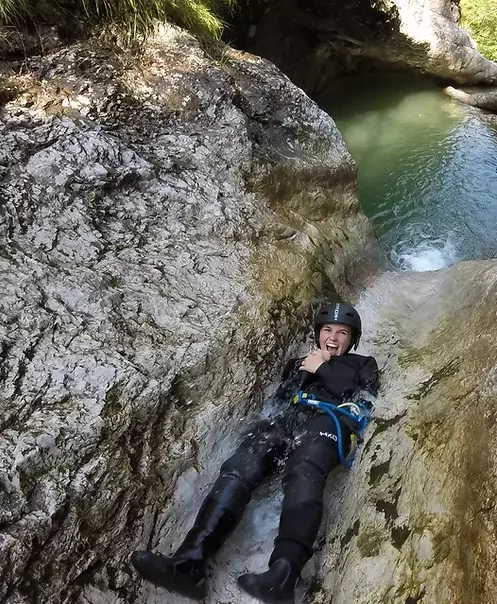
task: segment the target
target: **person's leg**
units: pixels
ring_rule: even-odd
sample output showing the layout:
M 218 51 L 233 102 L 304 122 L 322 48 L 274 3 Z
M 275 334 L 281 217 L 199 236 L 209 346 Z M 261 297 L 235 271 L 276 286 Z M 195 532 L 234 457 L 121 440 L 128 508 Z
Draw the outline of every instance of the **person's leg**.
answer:
M 238 523 L 251 497 L 252 492 L 261 481 L 272 473 L 286 446 L 284 431 L 280 425 L 265 420 L 256 425 L 245 437 L 233 456 L 222 464 L 219 476 L 201 505 L 193 526 L 174 555 L 169 557 L 146 551 L 133 552 L 132 563 L 143 578 L 181 594 L 198 600 L 206 596 L 205 573 L 206 562 L 216 554 Z
M 275 546 L 269 562 L 269 570 L 264 573 L 242 575 L 239 579 L 239 585 L 253 596 L 269 604 L 292 604 L 294 600 L 294 587 L 303 567 L 313 554 L 313 545 L 321 522 L 323 509 L 323 493 L 329 472 L 340 463 L 338 455 L 336 427 L 332 417 L 323 414 L 310 419 L 306 424 L 301 443 L 290 456 L 287 463 L 283 480 L 284 497 L 278 535 L 275 540 Z M 342 439 L 344 451 L 348 451 L 350 440 L 350 433 L 346 428 L 342 428 Z

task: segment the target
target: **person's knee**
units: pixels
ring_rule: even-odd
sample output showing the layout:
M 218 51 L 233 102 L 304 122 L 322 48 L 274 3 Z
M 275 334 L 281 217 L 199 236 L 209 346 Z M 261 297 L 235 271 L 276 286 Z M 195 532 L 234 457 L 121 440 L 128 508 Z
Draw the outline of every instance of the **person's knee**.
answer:
M 221 468 L 221 475 L 226 474 L 236 475 L 248 488 L 252 489 L 275 470 L 279 459 L 283 456 L 287 447 L 283 432 L 269 421 L 257 425 L 247 434 L 233 456 L 224 463 Z
M 238 449 L 236 454 L 222 464 L 219 476 L 211 490 L 211 497 L 225 507 L 235 512 L 244 508 L 250 499 L 252 492 L 263 479 L 269 476 L 275 465 L 274 457 L 276 453 L 273 448 L 262 448 L 258 449 Z
M 310 459 L 303 459 L 296 463 L 291 464 L 287 467 L 283 481 L 283 486 L 285 493 L 285 502 L 292 507 L 296 507 L 305 504 L 321 504 L 327 475 L 323 470 Z
M 233 480 L 237 480 L 245 485 L 247 489 L 252 490 L 267 476 L 271 473 L 274 452 L 271 448 L 255 447 L 239 449 L 236 454 L 221 466 L 220 476 L 230 476 Z
M 219 475 L 209 494 L 210 499 L 215 501 L 223 507 L 230 510 L 237 515 L 242 510 L 250 500 L 252 489 L 251 484 L 247 482 L 244 476 L 234 468 L 225 468 L 224 464 Z

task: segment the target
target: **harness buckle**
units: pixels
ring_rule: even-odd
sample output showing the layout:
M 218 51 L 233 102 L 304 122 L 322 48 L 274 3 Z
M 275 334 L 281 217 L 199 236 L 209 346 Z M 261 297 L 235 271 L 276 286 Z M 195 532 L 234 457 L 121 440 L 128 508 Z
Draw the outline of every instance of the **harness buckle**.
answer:
M 354 403 L 345 403 L 338 405 L 329 402 L 317 400 L 314 395 L 299 390 L 293 399 L 294 405 L 298 403 L 319 409 L 331 416 L 335 423 L 337 434 L 337 439 L 338 451 L 341 463 L 345 466 L 350 468 L 354 460 L 358 445 L 362 442 L 364 433 L 372 418 L 373 405 L 368 401 L 361 399 Z M 351 439 L 351 447 L 348 457 L 344 456 L 342 444 L 340 421 L 337 415 L 343 416 L 349 420 L 353 433 Z M 345 407 L 353 409 L 352 411 L 346 410 Z

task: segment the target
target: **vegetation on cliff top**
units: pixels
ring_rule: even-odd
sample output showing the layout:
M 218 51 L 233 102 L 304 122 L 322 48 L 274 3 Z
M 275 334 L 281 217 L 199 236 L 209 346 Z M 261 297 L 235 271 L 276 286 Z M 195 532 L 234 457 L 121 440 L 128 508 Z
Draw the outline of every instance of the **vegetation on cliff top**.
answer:
M 462 25 L 469 30 L 472 36 L 477 41 L 480 52 L 489 59 L 497 61 L 497 0 L 461 0 Z
M 0 27 L 8 25 L 20 27 L 27 25 L 35 26 L 39 24 L 56 25 L 65 29 L 69 32 L 88 33 L 98 33 L 116 27 L 129 38 L 133 39 L 150 33 L 158 23 L 169 22 L 177 24 L 187 29 L 196 35 L 220 38 L 224 25 L 223 16 L 233 9 L 236 0 L 45 0 L 41 3 L 37 0 L 0 0 Z

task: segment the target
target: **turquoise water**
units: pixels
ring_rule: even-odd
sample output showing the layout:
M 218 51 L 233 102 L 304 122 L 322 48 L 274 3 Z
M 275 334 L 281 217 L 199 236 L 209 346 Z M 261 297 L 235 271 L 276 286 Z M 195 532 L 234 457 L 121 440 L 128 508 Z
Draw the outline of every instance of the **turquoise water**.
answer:
M 379 76 L 349 79 L 341 88 L 317 100 L 321 106 L 334 118 L 358 166 L 359 195 L 364 210 L 377 226 L 381 242 L 394 265 L 407 270 L 432 270 L 470 259 L 492 258 L 497 256 L 497 118 L 453 101 L 431 83 L 408 76 Z

